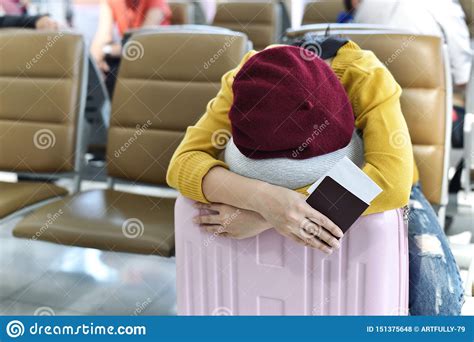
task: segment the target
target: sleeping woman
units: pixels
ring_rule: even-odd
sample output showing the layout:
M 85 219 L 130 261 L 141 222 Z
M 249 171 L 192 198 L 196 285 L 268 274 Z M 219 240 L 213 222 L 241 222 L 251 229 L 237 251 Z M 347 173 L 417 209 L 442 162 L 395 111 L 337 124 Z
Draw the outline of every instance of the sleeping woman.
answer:
M 418 185 L 418 173 L 415 165 L 407 126 L 401 111 L 400 102 L 401 89 L 390 73 L 372 52 L 362 50 L 352 41 L 342 41 L 339 45 L 330 58 L 320 58 L 301 47 L 287 46 L 271 46 L 261 52 L 251 51 L 244 57 L 239 66 L 223 75 L 220 93 L 208 104 L 206 112 L 195 125 L 189 127 L 183 140 L 172 158 L 167 175 L 168 184 L 177 189 L 185 196 L 197 201 L 196 207 L 211 210 L 195 218 L 195 222 L 211 232 L 239 239 L 255 236 L 272 227 L 282 235 L 302 244 L 330 253 L 339 247 L 339 239 L 344 234 L 333 222 L 305 202 L 307 188 L 344 156 L 350 157 L 383 191 L 371 204 L 364 215 L 405 207 L 410 200 L 419 203 L 410 216 L 409 233 L 410 263 L 410 313 L 416 315 L 459 314 L 462 303 L 462 287 L 457 268 L 443 232 L 436 219 L 436 215 L 424 197 Z M 439 240 L 444 253 L 444 259 L 424 256 L 416 244 L 416 236 L 427 231 Z M 401 145 L 393 143 L 394 135 L 400 136 L 407 142 Z M 222 136 L 231 137 L 227 144 L 222 144 Z M 218 157 L 225 147 L 225 162 Z M 440 308 L 438 297 L 444 304 Z M 238 210 L 240 215 L 232 215 Z

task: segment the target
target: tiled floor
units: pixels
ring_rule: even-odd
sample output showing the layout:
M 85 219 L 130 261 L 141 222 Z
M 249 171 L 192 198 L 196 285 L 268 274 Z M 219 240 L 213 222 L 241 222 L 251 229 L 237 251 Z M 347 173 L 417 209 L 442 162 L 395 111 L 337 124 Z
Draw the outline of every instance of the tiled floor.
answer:
M 0 259 L 0 314 L 21 315 L 34 314 L 36 310 L 53 312 L 58 315 L 68 314 L 73 315 L 87 314 L 92 315 L 176 315 L 175 272 L 174 260 L 159 257 L 103 252 L 97 250 L 62 246 L 38 241 L 32 242 L 11 237 L 11 232 L 14 222 L 1 226 L 0 243 L 1 248 Z
M 0 314 L 19 315 L 43 314 L 70 315 L 176 315 L 175 259 L 119 253 L 102 252 L 97 250 L 62 246 L 44 242 L 23 240 L 14 238 L 11 232 L 18 218 L 0 226 Z M 449 231 L 452 234 L 474 228 L 474 212 L 472 207 L 457 207 L 453 195 L 448 213 L 457 215 Z M 469 300 L 465 310 L 465 314 L 474 314 L 474 300 Z M 104 187 L 104 184 L 86 183 L 83 188 Z M 168 191 L 161 194 L 172 196 L 172 192 Z
M 53 313 L 57 315 L 176 315 L 175 264 L 174 258 L 169 259 L 155 256 L 144 256 L 132 254 L 104 252 L 98 250 L 63 246 L 45 242 L 18 239 L 12 236 L 13 227 L 22 218 L 17 218 L 0 225 L 0 315 L 28 315 Z M 167 197 L 176 195 L 172 190 L 158 190 L 150 191 L 146 188 L 135 186 L 133 190 Z M 105 187 L 104 183 L 87 182 L 83 182 L 82 190 Z M 105 180 L 104 176 L 95 179 Z M 0 175 L 4 180 L 6 175 Z

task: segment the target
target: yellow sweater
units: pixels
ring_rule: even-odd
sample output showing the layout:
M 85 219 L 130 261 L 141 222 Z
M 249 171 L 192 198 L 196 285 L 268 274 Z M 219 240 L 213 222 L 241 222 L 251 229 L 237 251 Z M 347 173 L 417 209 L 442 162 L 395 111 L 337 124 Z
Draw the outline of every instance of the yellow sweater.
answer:
M 401 89 L 390 73 L 372 52 L 360 49 L 355 43 L 349 42 L 341 48 L 331 62 L 331 67 L 343 85 L 351 101 L 355 117 L 355 126 L 363 132 L 365 164 L 362 170 L 383 189 L 382 193 L 374 200 L 364 214 L 370 214 L 402 207 L 408 203 L 411 186 L 418 180 L 418 172 L 414 164 L 413 153 L 407 126 L 401 111 L 400 102 Z M 214 140 L 222 131 L 230 134 L 231 126 L 228 115 L 233 101 L 232 84 L 235 76 L 245 62 L 257 52 L 251 51 L 245 55 L 238 67 L 226 73 L 222 78 L 221 88 L 216 97 L 208 103 L 206 112 L 194 126 L 188 127 L 185 137 L 173 155 L 167 174 L 167 183 L 178 190 L 185 196 L 200 202 L 207 202 L 202 190 L 202 180 L 211 168 L 217 166 L 228 167 L 225 163 L 217 158 L 222 151 Z M 305 194 L 307 187 L 296 190 Z

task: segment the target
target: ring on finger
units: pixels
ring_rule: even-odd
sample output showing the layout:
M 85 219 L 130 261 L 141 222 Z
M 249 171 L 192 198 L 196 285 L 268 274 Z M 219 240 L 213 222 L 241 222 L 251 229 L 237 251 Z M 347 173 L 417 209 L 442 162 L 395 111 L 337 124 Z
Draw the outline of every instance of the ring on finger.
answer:
M 319 225 L 311 221 L 310 220 L 311 224 L 310 226 L 303 227 L 303 231 L 304 230 L 319 239 L 322 231 L 322 227 Z
M 320 238 L 321 232 L 322 232 L 322 228 L 321 226 L 316 224 L 317 229 L 317 233 L 314 235 L 318 238 Z

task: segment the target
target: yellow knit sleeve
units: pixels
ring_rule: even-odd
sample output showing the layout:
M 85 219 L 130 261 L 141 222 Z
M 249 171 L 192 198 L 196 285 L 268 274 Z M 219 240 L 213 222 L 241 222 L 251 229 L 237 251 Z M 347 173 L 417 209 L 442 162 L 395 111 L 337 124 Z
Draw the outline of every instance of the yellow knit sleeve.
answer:
M 221 84 L 221 88 L 215 98 L 211 100 L 207 106 L 205 114 L 200 119 L 194 126 L 189 126 L 182 141 L 174 153 L 167 171 L 167 181 L 168 185 L 176 189 L 185 196 L 200 202 L 209 203 L 202 192 L 202 180 L 210 169 L 216 166 L 220 166 L 228 168 L 226 164 L 218 159 L 219 155 L 223 152 L 227 141 L 231 135 L 231 127 L 228 115 L 233 101 L 232 87 L 234 76 L 245 62 L 257 52 L 251 51 L 244 56 L 238 67 L 228 72 L 222 77 Z
M 371 52 L 364 51 L 364 57 L 355 61 L 342 75 L 341 81 L 345 88 L 352 103 L 355 117 L 355 126 L 363 132 L 365 164 L 362 170 L 383 189 L 382 193 L 374 200 L 364 214 L 369 214 L 402 207 L 408 203 L 410 192 L 413 183 L 414 165 L 412 146 L 407 125 L 401 110 L 400 100 L 401 88 L 390 73 Z

